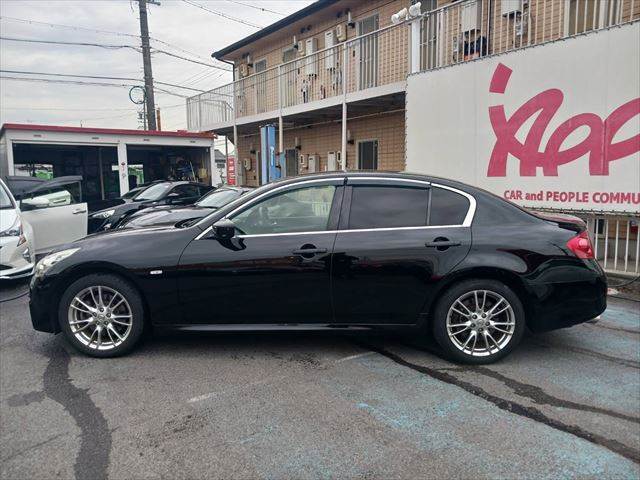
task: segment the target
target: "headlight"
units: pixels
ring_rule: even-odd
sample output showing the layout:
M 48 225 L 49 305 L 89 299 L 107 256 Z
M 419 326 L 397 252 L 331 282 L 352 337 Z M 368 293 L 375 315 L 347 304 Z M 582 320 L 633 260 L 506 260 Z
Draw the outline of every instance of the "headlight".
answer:
M 35 269 L 35 273 L 36 277 L 42 277 L 52 266 L 61 261 L 67 258 L 79 250 L 79 248 L 72 248 L 53 253 L 48 255 L 38 262 Z
M 109 209 L 111 210 L 107 210 L 95 213 L 91 215 L 91 218 L 98 219 L 105 219 L 110 217 L 115 213 L 115 209 Z
M 0 237 L 4 237 L 19 236 L 22 234 L 22 225 L 20 220 L 21 219 L 17 217 L 14 222 L 13 225 L 6 230 L 0 233 Z
M 8 229 L 0 233 L 0 237 L 19 237 L 17 246 L 23 245 L 26 241 L 26 238 L 23 233 L 23 229 L 21 221 L 19 217 L 14 221 L 14 224 Z

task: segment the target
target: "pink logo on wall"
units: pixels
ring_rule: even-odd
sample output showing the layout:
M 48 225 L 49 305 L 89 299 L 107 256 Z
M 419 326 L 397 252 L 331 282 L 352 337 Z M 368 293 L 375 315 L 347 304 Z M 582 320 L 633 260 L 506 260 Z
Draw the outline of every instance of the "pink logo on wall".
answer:
M 640 151 L 640 134 L 613 143 L 613 139 L 621 128 L 632 119 L 640 114 L 640 98 L 633 99 L 617 108 L 605 119 L 593 113 L 580 113 L 561 123 L 551 135 L 544 150 L 540 151 L 542 138 L 551 121 L 561 106 L 564 98 L 563 92 L 558 89 L 549 89 L 538 94 L 523 104 L 508 119 L 503 105 L 489 106 L 489 117 L 496 139 L 489 163 L 487 175 L 491 177 L 505 177 L 509 153 L 520 161 L 520 176 L 536 176 L 536 168 L 541 166 L 544 176 L 558 176 L 558 166 L 572 162 L 588 154 L 589 175 L 609 175 L 609 163 Z M 489 89 L 491 93 L 504 94 L 512 72 L 509 68 L 500 62 L 494 72 Z M 565 140 L 574 132 L 581 127 L 588 127 L 589 131 L 588 136 L 578 144 L 561 149 Z M 516 138 L 516 134 L 523 124 L 537 114 L 523 144 Z

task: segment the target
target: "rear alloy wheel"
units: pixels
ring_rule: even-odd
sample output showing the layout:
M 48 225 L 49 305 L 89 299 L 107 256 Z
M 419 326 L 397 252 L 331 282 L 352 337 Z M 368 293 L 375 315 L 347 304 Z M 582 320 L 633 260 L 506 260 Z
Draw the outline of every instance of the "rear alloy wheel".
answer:
M 67 338 L 74 347 L 92 356 L 107 357 L 122 355 L 132 348 L 139 338 L 143 329 L 143 312 L 141 299 L 137 291 L 121 278 L 110 275 L 90 275 L 75 282 L 67 289 L 60 304 L 59 319 L 61 327 Z
M 466 363 L 480 364 L 491 363 L 508 354 L 519 342 L 524 332 L 524 313 L 520 299 L 505 285 L 497 281 L 473 280 L 456 285 L 445 294 L 436 307 L 434 322 L 434 334 L 439 344 L 450 358 Z

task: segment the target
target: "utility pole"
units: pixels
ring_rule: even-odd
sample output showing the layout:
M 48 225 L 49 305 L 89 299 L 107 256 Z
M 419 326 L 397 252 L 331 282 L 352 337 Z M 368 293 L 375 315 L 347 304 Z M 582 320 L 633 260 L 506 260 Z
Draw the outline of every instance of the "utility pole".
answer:
M 147 14 L 147 3 L 160 4 L 152 0 L 138 0 L 142 48 L 145 88 L 145 94 L 147 126 L 149 130 L 156 130 L 156 113 L 154 97 L 154 93 L 152 69 L 150 51 L 149 32 Z

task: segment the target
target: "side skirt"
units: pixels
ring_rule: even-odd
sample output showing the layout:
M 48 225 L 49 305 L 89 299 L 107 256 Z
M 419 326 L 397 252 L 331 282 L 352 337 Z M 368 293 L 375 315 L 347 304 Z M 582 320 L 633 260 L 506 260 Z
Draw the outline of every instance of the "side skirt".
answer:
M 189 332 L 255 332 L 320 331 L 331 332 L 350 331 L 372 331 L 385 330 L 389 331 L 394 330 L 400 330 L 415 329 L 417 325 L 405 324 L 374 324 L 370 325 L 362 324 L 355 325 L 317 324 L 184 324 L 180 325 L 153 325 L 156 330 L 165 330 Z

